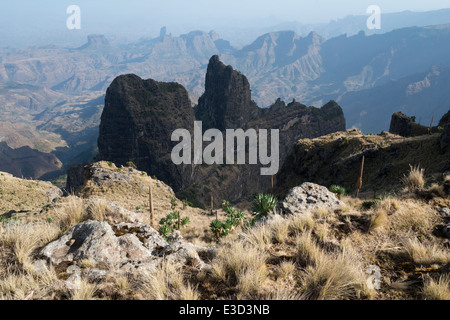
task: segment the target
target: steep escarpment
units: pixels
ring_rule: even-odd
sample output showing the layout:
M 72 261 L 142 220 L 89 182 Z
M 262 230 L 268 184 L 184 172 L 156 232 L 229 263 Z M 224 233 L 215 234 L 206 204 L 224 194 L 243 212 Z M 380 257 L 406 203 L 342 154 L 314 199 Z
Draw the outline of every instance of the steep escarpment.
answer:
M 100 130 L 98 142 L 99 152 L 99 159 L 113 162 L 118 165 L 123 165 L 131 161 L 144 171 L 153 176 L 154 175 L 171 185 L 175 190 L 179 190 L 189 185 L 192 169 L 190 165 L 175 166 L 171 160 L 171 151 L 177 143 L 171 141 L 172 132 L 180 127 L 193 132 L 194 114 L 187 92 L 182 86 L 176 83 L 163 83 L 152 80 L 143 80 L 135 75 L 124 75 L 115 79 L 107 90 L 105 101 L 105 107 L 101 119 Z
M 100 127 L 99 148 L 99 160 L 111 161 L 118 165 L 122 165 L 131 160 L 139 169 L 157 177 L 170 185 L 182 198 L 186 198 L 199 205 L 209 203 L 212 194 L 217 203 L 223 199 L 233 201 L 248 197 L 257 192 L 263 192 L 269 189 L 271 184 L 270 177 L 260 175 L 263 164 L 249 164 L 231 165 L 218 164 L 208 165 L 174 165 L 171 159 L 171 152 L 175 144 L 171 140 L 171 134 L 175 129 L 186 128 L 193 137 L 193 126 L 195 120 L 202 122 L 203 131 L 213 127 L 224 133 L 228 129 L 258 130 L 263 129 L 279 129 L 279 167 L 283 164 L 293 145 L 299 139 L 317 137 L 337 131 L 345 130 L 345 121 L 342 110 L 333 100 L 320 109 L 306 106 L 294 101 L 288 104 L 278 99 L 270 109 L 261 109 L 252 101 L 250 85 L 246 77 L 231 67 L 223 64 L 216 55 L 210 59 L 206 79 L 205 92 L 194 109 L 190 107 L 190 103 L 185 90 L 181 85 L 144 80 L 134 75 L 120 76 L 111 85 L 107 91 L 104 110 Z
M 195 108 L 196 118 L 203 122 L 204 129 L 215 128 L 223 131 L 227 129 L 241 128 L 245 126 L 248 121 L 258 116 L 262 111 L 251 99 L 251 94 L 250 85 L 246 77 L 229 66 L 225 66 L 219 59 L 217 54 L 210 59 L 207 72 L 205 84 L 205 92 L 199 100 L 198 106 Z
M 448 159 L 448 155 L 441 152 L 441 134 L 435 133 L 406 138 L 401 136 L 385 132 L 378 135 L 366 135 L 356 128 L 313 139 L 302 139 L 295 144 L 291 153 L 286 159 L 283 167 L 277 176 L 277 189 L 280 194 L 286 193 L 291 187 L 306 182 L 318 183 L 328 187 L 332 185 L 339 185 L 354 191 L 359 176 L 362 157 L 365 157 L 362 192 L 369 192 L 369 195 L 386 193 L 402 189 L 401 178 L 410 171 L 410 166 L 419 166 L 426 169 L 425 174 L 429 183 L 441 183 L 443 177 L 450 172 L 450 163 Z

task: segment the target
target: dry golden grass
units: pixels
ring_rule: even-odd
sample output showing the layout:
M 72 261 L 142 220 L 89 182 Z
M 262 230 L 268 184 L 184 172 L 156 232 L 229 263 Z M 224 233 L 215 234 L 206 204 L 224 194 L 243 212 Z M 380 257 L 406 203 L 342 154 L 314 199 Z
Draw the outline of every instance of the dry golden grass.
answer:
M 157 267 L 155 271 L 141 274 L 135 282 L 135 289 L 144 299 L 153 300 L 196 300 L 199 298 L 199 294 L 196 288 L 192 285 L 184 280 L 182 270 L 175 266 L 168 263 L 165 263 Z
M 304 232 L 308 230 L 312 230 L 315 226 L 316 225 L 316 221 L 311 213 L 307 213 L 307 214 L 298 215 L 294 215 L 289 217 L 287 222 L 289 226 L 289 229 L 292 235 L 299 233 Z
M 98 289 L 98 285 L 94 283 L 89 283 L 89 282 L 85 280 L 81 280 L 79 283 L 79 287 L 71 291 L 71 294 L 70 299 L 73 300 L 83 300 L 81 301 L 90 300 L 95 300 L 94 296 Z
M 52 185 L 51 183 L 42 181 L 28 180 L 16 178 L 8 173 L 0 172 L 0 215 L 8 212 L 12 210 L 19 211 L 27 211 L 32 214 L 40 212 L 44 206 L 49 203 L 48 195 L 50 190 L 57 192 L 58 188 Z
M 411 166 L 410 164 L 410 172 L 402 178 L 402 182 L 407 190 L 410 192 L 415 192 L 415 191 L 423 189 L 425 185 L 426 181 L 424 175 L 425 171 L 424 169 L 419 167 L 420 166 Z
M 217 254 L 216 258 L 212 262 L 212 271 L 216 279 L 220 280 L 231 286 L 236 286 L 243 295 L 251 294 L 259 291 L 263 283 L 267 277 L 267 269 L 266 265 L 267 253 L 257 247 L 239 242 L 234 242 L 222 247 Z
M 385 226 L 387 224 L 388 220 L 388 213 L 386 210 L 382 209 L 376 209 L 373 214 L 372 216 L 370 225 L 369 229 L 372 231 L 380 228 Z
M 271 225 L 272 231 L 272 238 L 277 242 L 282 244 L 286 241 L 289 235 L 289 225 L 285 219 L 282 218 L 274 220 Z
M 263 250 L 271 244 L 272 237 L 272 233 L 269 227 L 265 224 L 261 224 L 247 230 L 243 235 L 242 235 L 246 242 L 252 246 L 255 247 L 260 248 Z
M 307 299 L 320 300 L 331 300 L 357 298 L 359 289 L 364 285 L 364 278 L 357 268 L 347 256 L 343 255 L 338 255 L 334 258 L 323 255 L 320 255 L 314 264 L 307 267 L 303 276 L 302 281 L 304 295 Z
M 446 274 L 441 276 L 437 281 L 429 277 L 424 282 L 423 295 L 426 300 L 450 300 L 450 275 Z
M 38 274 L 33 274 L 30 272 L 21 273 L 15 272 L 10 272 L 7 276 L 0 279 L 0 300 L 31 300 L 50 299 L 54 299 L 56 294 L 53 285 L 57 279 L 57 275 L 54 268 L 50 268 Z
M 414 199 L 404 199 L 399 201 L 400 208 L 389 219 L 391 228 L 390 233 L 394 235 L 401 233 L 407 234 L 412 231 L 418 234 L 426 235 L 431 234 L 435 225 L 439 223 L 440 216 L 433 207 L 424 203 Z
M 361 210 L 361 200 L 343 196 L 344 205 L 337 212 L 321 209 L 299 215 L 275 217 L 267 223 L 260 223 L 241 232 L 237 230 L 217 244 L 210 235 L 209 224 L 216 217 L 203 214 L 201 210 L 190 208 L 176 208 L 191 219 L 191 224 L 181 231 L 188 241 L 203 245 L 216 245 L 218 250 L 210 263 L 211 267 L 197 272 L 188 268 L 181 269 L 166 263 L 151 272 L 140 274 L 135 277 L 119 275 L 116 270 L 110 270 L 106 280 L 98 285 L 82 280 L 80 288 L 75 290 L 61 289 L 57 274 L 53 269 L 39 274 L 33 269 L 34 252 L 83 220 L 92 219 L 114 223 L 126 219 L 113 213 L 111 201 L 148 219 L 148 184 L 155 188 L 154 197 L 157 214 L 156 222 L 171 211 L 170 202 L 173 193 L 161 183 L 135 171 L 131 184 L 122 186 L 115 185 L 98 187 L 92 185 L 84 192 L 92 198 L 67 197 L 62 199 L 44 214 L 26 218 L 15 226 L 0 227 L 0 299 L 99 299 L 179 299 L 194 300 L 203 298 L 220 299 L 266 299 L 285 300 L 316 299 L 388 299 L 392 297 L 410 299 L 421 295 L 426 299 L 448 299 L 448 277 L 438 271 L 418 289 L 417 281 L 412 285 L 408 278 L 412 273 L 403 266 L 405 253 L 417 266 L 441 266 L 450 263 L 450 253 L 432 231 L 443 222 L 437 209 L 450 205 L 450 200 L 442 196 L 440 185 L 432 186 L 434 199 L 426 203 L 413 193 L 405 193 L 381 200 L 370 210 Z M 377 293 L 367 287 L 365 269 L 373 264 L 383 270 L 383 289 Z M 85 260 L 77 263 L 84 271 L 93 267 L 92 261 Z M 414 174 L 416 181 L 422 170 L 416 167 Z M 224 212 L 219 209 L 219 218 L 224 220 Z M 399 281 L 399 271 L 404 275 Z
M 63 234 L 70 230 L 74 226 L 88 219 L 88 216 L 84 204 L 84 200 L 75 196 L 71 196 L 67 198 L 62 202 L 53 210 L 48 213 L 50 218 L 58 225 L 61 230 L 62 235 Z
M 425 244 L 420 242 L 416 238 L 410 239 L 412 238 L 406 240 L 406 242 L 404 245 L 405 250 L 412 261 L 418 264 L 428 265 L 437 264 L 445 264 L 450 263 L 450 251 L 446 249 L 441 249 L 436 243 L 430 244 Z
M 283 261 L 278 265 L 277 272 L 278 277 L 282 279 L 289 277 L 289 276 L 294 274 L 296 270 L 296 264 L 291 261 Z
M 34 250 L 56 239 L 60 233 L 60 230 L 55 224 L 45 223 L 23 224 L 18 223 L 12 226 L 8 226 L 7 228 L 0 227 L 0 243 L 11 248 L 17 260 L 22 266 L 24 268 L 28 269 L 32 268 L 32 258 L 31 256 Z

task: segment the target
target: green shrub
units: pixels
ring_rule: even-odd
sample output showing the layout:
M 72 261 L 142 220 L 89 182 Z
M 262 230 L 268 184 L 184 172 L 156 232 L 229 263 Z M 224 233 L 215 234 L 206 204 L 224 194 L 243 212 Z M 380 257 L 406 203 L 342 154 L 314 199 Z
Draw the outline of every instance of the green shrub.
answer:
M 347 194 L 347 190 L 343 187 L 336 185 L 332 185 L 331 187 L 330 185 L 329 191 L 336 194 L 340 196 Z
M 137 169 L 137 167 L 132 161 L 128 161 L 126 164 L 126 166 L 130 168 Z
M 254 199 L 252 203 L 252 211 L 253 213 L 257 218 L 258 219 L 266 216 L 276 208 L 278 204 L 277 198 L 270 194 L 257 194 Z
M 380 200 L 376 199 L 377 200 L 367 201 L 363 202 L 362 205 L 363 209 L 369 210 L 375 206 Z
M 178 218 L 180 214 L 178 211 L 174 211 L 169 213 L 166 217 L 162 218 L 159 222 L 160 225 L 159 232 L 161 236 L 166 237 L 178 228 Z M 184 227 L 188 225 L 190 223 L 190 219 L 188 217 L 184 217 L 180 219 L 180 227 Z

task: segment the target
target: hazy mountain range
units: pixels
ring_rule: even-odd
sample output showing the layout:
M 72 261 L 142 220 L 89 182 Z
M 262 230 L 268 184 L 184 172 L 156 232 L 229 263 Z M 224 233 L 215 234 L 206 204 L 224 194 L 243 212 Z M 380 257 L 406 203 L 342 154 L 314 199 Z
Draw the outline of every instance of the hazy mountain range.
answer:
M 179 36 L 173 36 L 163 28 L 158 37 L 117 46 L 111 45 L 107 38 L 101 35 L 91 35 L 86 44 L 79 47 L 45 46 L 16 49 L 6 48 L 0 49 L 0 139 L 12 148 L 27 146 L 43 152 L 53 152 L 65 164 L 89 159 L 94 152 L 105 91 L 117 75 L 133 73 L 145 79 L 150 78 L 160 81 L 175 81 L 187 88 L 194 105 L 203 92 L 207 63 L 212 55 L 218 54 L 220 59 L 246 75 L 251 85 L 253 98 L 260 107 L 269 107 L 279 98 L 288 102 L 294 99 L 306 105 L 320 106 L 331 100 L 337 101 L 343 108 L 348 127 L 357 127 L 368 133 L 387 130 L 392 113 L 398 111 L 415 116 L 421 122 L 428 125 L 433 117 L 438 120 L 450 107 L 450 24 L 403 28 L 380 34 L 355 33 L 363 17 L 350 17 L 334 22 L 334 27 L 320 29 L 322 34 L 304 28 L 300 35 L 294 31 L 282 31 L 266 33 L 247 45 L 238 49 L 214 32 L 195 31 Z M 427 13 L 406 12 L 383 16 L 384 30 L 411 24 L 416 20 L 418 25 L 450 21 L 450 11 L 446 9 Z M 334 33 L 348 33 L 334 37 Z

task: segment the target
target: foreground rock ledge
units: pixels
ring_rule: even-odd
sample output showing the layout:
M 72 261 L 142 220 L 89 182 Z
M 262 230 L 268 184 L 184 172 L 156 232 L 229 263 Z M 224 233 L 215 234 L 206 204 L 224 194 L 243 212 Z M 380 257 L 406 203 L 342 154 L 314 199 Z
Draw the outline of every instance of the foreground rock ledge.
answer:
M 208 248 L 199 247 L 184 241 L 179 233 L 172 235 L 174 242 L 169 243 L 154 229 L 147 225 L 120 223 L 122 224 L 111 226 L 105 222 L 88 220 L 75 226 L 65 235 L 59 239 L 49 244 L 41 250 L 41 255 L 54 265 L 69 265 L 75 262 L 89 261 L 95 268 L 103 269 L 112 267 L 119 272 L 130 273 L 153 270 L 163 262 L 181 266 L 188 265 L 201 269 L 206 266 L 197 252 L 207 252 Z

